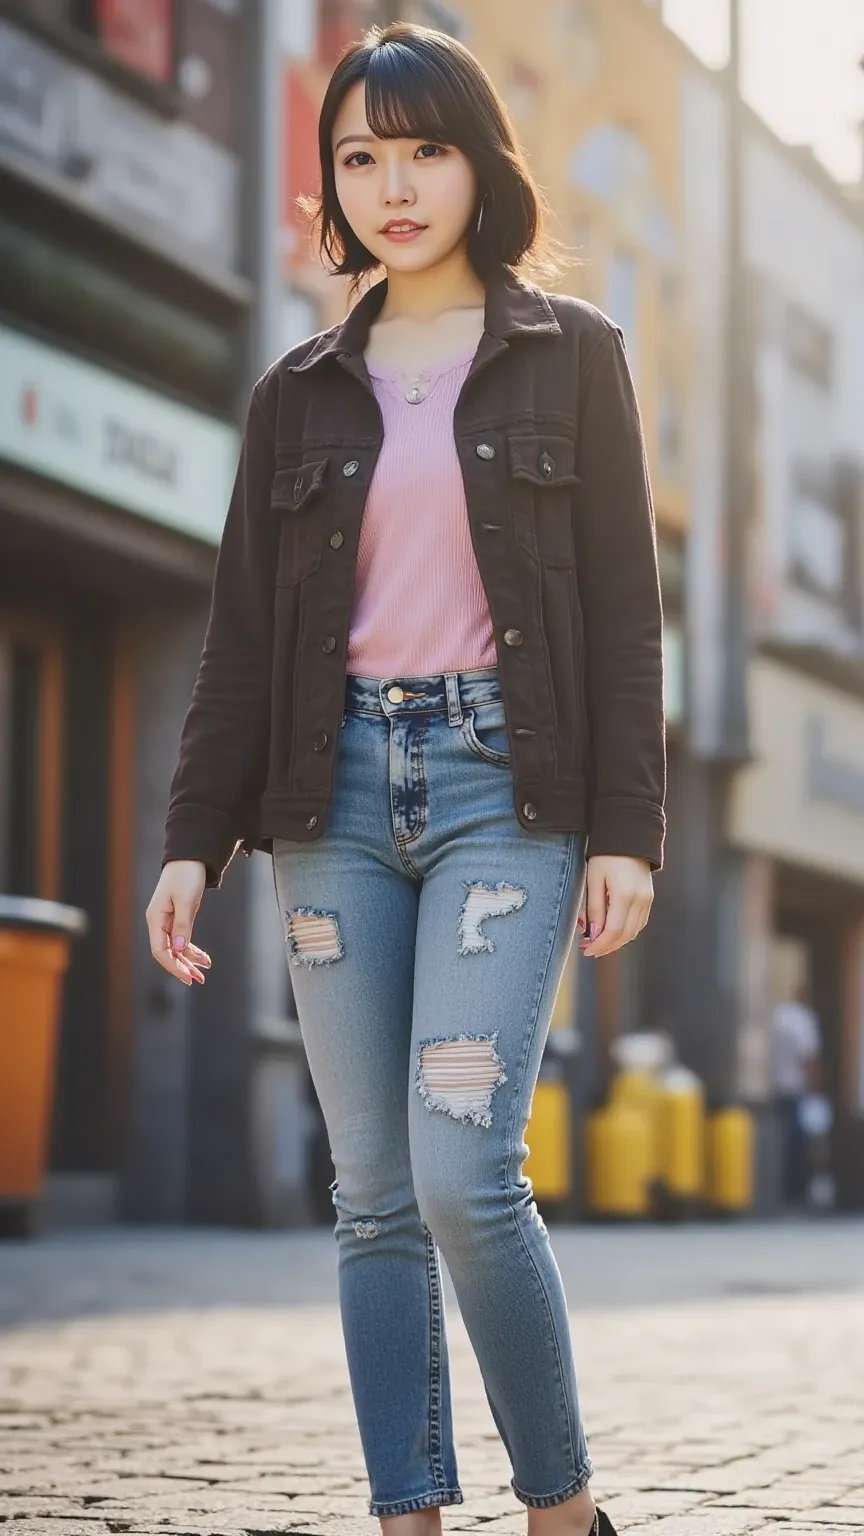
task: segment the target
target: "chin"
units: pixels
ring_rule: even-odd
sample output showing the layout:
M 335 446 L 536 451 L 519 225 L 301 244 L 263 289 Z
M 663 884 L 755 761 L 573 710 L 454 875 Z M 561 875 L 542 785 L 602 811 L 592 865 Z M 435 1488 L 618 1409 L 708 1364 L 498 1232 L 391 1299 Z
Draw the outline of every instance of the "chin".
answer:
M 447 254 L 447 249 L 432 248 L 427 244 L 419 242 L 416 246 L 391 246 L 387 243 L 384 249 L 368 247 L 382 266 L 392 271 L 406 274 L 417 273 L 436 266 Z

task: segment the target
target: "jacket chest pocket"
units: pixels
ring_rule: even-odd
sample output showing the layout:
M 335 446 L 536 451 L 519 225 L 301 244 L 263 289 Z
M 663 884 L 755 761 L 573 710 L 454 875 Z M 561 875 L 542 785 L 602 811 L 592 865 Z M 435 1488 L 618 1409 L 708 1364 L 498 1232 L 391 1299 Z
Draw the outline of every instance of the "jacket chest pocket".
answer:
M 572 524 L 572 493 L 579 480 L 575 472 L 575 443 L 568 438 L 546 434 L 514 434 L 508 438 L 508 448 L 515 538 L 534 558 L 547 566 L 569 567 L 575 564 Z
M 313 573 L 322 561 L 322 523 L 319 515 L 323 489 L 329 463 L 329 456 L 276 468 L 271 487 L 271 508 L 281 519 L 276 585 L 294 585 Z

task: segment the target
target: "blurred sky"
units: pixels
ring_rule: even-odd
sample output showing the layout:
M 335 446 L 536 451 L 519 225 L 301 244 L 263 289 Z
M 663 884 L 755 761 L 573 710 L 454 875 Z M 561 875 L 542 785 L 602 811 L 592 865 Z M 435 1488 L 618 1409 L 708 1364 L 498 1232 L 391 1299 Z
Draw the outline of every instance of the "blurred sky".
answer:
M 798 143 L 809 143 L 835 176 L 845 181 L 855 181 L 861 173 L 862 155 L 860 130 L 855 126 L 864 115 L 864 72 L 857 66 L 864 52 L 864 0 L 743 0 L 743 89 L 748 100 L 783 138 Z M 706 62 L 715 67 L 725 63 L 729 0 L 663 0 L 663 13 L 667 21 Z

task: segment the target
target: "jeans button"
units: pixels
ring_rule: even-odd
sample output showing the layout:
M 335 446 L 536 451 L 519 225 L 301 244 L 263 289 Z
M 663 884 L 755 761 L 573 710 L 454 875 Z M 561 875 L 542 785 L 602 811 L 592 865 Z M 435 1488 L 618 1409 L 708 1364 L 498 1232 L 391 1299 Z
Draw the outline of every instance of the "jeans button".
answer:
M 510 628 L 505 631 L 504 638 L 505 644 L 509 646 L 520 646 L 523 642 L 523 636 L 521 631 L 515 628 Z
M 327 635 L 322 640 L 322 648 L 324 652 L 331 653 L 336 649 L 336 638 L 332 635 Z
M 522 807 L 523 813 L 527 820 L 532 821 L 536 819 L 537 815 L 537 807 L 531 802 L 525 802 Z
M 393 686 L 388 689 L 387 694 L 388 701 L 395 704 L 403 702 L 404 698 L 404 692 L 402 688 L 398 686 Z

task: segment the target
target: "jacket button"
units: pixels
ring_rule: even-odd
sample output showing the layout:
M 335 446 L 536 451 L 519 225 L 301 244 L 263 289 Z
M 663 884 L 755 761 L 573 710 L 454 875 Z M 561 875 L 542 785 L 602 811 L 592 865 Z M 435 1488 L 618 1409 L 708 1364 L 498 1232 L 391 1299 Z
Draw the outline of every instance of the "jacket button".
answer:
M 545 477 L 551 476 L 554 471 L 555 465 L 555 461 L 549 454 L 544 452 L 539 459 L 541 471 Z
M 331 635 L 326 635 L 322 641 L 322 648 L 324 652 L 331 653 L 335 650 L 336 644 L 336 638 Z
M 328 744 L 329 738 L 326 732 L 321 731 L 314 739 L 314 752 L 319 753 L 325 750 Z
M 319 819 L 317 814 L 314 814 L 308 818 L 306 825 L 309 830 L 313 829 L 317 824 Z
M 337 530 L 331 534 L 329 541 L 331 548 L 336 549 L 340 548 L 344 541 L 344 537 L 341 531 Z
M 496 452 L 494 446 L 488 443 L 482 442 L 476 446 L 476 453 L 479 458 L 486 460 L 491 460 L 495 458 Z
M 345 463 L 342 470 L 343 476 L 350 478 L 356 473 L 359 468 L 359 461 L 352 459 Z
M 514 628 L 508 628 L 504 634 L 504 640 L 506 645 L 511 646 L 520 646 L 523 642 L 523 636 L 521 630 Z
M 534 821 L 537 816 L 537 807 L 531 802 L 525 802 L 522 807 L 523 813 L 527 820 Z

